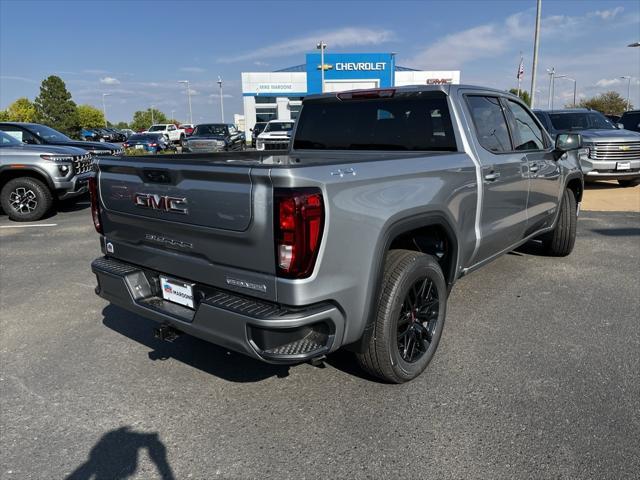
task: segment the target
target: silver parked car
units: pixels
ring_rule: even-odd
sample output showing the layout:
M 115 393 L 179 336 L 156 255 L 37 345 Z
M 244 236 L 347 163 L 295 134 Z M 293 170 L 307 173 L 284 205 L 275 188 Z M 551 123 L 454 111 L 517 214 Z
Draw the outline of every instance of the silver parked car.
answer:
M 76 197 L 88 191 L 88 177 L 92 175 L 92 155 L 85 150 L 74 147 L 47 145 L 29 145 L 21 142 L 7 133 L 0 131 L 0 203 L 4 211 L 14 221 L 38 221 L 52 209 L 55 200 L 63 200 Z

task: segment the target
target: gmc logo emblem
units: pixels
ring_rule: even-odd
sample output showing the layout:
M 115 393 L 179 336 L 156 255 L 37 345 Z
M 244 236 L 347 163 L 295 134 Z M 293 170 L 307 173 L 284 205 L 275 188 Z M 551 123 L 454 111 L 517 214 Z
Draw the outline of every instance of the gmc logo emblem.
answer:
M 134 204 L 140 207 L 167 212 L 183 214 L 188 214 L 188 210 L 186 207 L 187 203 L 187 199 L 183 198 L 142 193 L 136 193 L 134 196 Z

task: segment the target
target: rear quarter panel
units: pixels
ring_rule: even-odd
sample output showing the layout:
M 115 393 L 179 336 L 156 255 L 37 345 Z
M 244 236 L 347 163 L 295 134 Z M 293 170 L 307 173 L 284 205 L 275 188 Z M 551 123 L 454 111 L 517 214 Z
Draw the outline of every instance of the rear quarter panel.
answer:
M 278 301 L 290 305 L 303 305 L 331 299 L 344 310 L 347 322 L 343 344 L 351 343 L 359 339 L 364 329 L 370 302 L 376 291 L 377 271 L 384 255 L 385 235 L 398 222 L 413 216 L 435 214 L 446 218 L 458 240 L 458 263 L 464 263 L 472 253 L 475 243 L 474 226 L 477 202 L 476 167 L 466 154 L 458 152 L 388 160 L 359 162 L 286 169 L 272 169 L 271 174 L 273 187 L 299 187 L 318 186 L 323 192 L 326 216 L 322 244 L 312 277 L 302 280 L 276 279 Z M 353 169 L 357 174 L 333 175 L 339 169 Z

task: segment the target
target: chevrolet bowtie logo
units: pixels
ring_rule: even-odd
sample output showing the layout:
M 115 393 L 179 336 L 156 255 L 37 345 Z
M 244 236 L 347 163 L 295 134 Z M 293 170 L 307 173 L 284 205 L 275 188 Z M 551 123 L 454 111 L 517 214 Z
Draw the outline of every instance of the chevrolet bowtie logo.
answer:
M 333 65 L 329 64 L 323 64 L 325 65 L 319 64 L 317 67 L 318 70 L 331 70 L 334 68 Z
M 620 149 L 618 150 L 626 151 L 630 150 L 630 146 L 626 145 L 622 145 L 618 147 Z

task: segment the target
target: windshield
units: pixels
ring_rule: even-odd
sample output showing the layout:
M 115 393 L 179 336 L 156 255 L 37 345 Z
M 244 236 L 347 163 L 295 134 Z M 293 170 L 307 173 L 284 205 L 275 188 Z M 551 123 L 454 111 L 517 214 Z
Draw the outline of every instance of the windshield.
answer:
M 193 136 L 225 136 L 227 132 L 227 126 L 223 124 L 205 124 L 201 125 L 198 125 L 193 132 Z
M 264 129 L 267 124 L 265 123 L 256 123 L 253 130 L 254 130 L 254 133 L 261 133 Z
M 575 112 L 573 113 L 550 113 L 549 116 L 553 126 L 557 130 L 578 130 L 601 129 L 615 129 L 615 126 L 605 116 L 598 112 Z
M 290 132 L 293 128 L 293 122 L 271 122 L 267 124 L 263 132 Z
M 153 125 L 155 126 L 151 126 L 148 131 L 152 132 L 155 131 L 163 131 L 167 128 L 163 125 Z
M 22 143 L 12 136 L 7 134 L 7 133 L 0 131 L 0 146 L 3 147 L 13 147 L 22 145 Z
M 29 129 L 39 137 L 49 142 L 63 142 L 72 141 L 69 137 L 49 127 L 43 125 L 39 125 L 29 125 Z
M 442 93 L 430 92 L 421 92 L 417 94 L 403 95 L 393 98 L 352 99 L 344 101 L 310 101 L 303 106 L 300 116 L 294 144 L 295 149 L 359 150 L 436 151 L 455 151 L 457 147 L 446 97 Z

